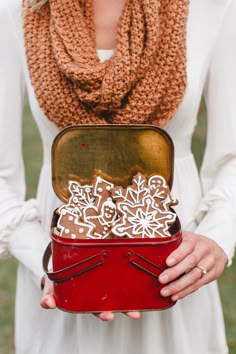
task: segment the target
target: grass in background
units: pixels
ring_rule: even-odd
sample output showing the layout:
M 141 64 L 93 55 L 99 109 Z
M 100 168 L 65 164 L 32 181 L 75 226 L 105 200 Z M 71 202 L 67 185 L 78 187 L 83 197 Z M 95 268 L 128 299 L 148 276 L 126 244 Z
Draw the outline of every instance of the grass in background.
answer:
M 16 263 L 14 259 L 0 261 L 0 354 L 14 354 L 14 341 L 13 337 L 14 309 L 15 285 Z M 24 158 L 26 163 L 27 197 L 35 196 L 35 192 L 38 179 L 39 171 L 42 160 L 42 151 L 37 129 L 31 117 L 28 107 L 26 107 L 24 117 Z M 219 280 L 220 289 L 225 317 L 228 342 L 230 350 L 230 354 L 236 354 L 236 305 L 235 301 L 236 297 L 236 260 L 233 265 L 225 271 Z M 193 148 L 198 165 L 200 165 L 204 149 L 205 134 L 204 107 L 199 112 L 199 123 L 195 133 L 195 137 L 193 143 Z

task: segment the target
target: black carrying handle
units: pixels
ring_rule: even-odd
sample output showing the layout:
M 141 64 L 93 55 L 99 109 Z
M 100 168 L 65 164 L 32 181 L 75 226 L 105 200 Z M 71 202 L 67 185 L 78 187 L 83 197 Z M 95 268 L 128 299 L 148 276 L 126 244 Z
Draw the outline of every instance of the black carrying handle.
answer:
M 51 242 L 50 242 L 47 247 L 44 253 L 43 258 L 43 269 L 44 271 L 47 275 L 49 279 L 57 283 L 63 282 L 72 278 L 76 276 L 80 275 L 97 267 L 104 264 L 106 255 L 106 251 L 103 251 L 80 261 L 69 266 L 56 271 L 50 271 L 48 270 L 48 266 L 50 259 L 52 255 L 52 249 Z
M 136 267 L 142 271 L 158 279 L 160 273 L 164 271 L 164 269 L 158 265 L 149 260 L 140 254 L 130 250 L 128 253 L 128 257 L 129 263 Z

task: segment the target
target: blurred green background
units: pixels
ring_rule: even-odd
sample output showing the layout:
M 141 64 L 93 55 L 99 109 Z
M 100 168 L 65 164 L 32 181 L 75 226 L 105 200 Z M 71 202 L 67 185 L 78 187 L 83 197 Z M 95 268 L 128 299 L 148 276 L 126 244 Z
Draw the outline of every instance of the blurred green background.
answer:
M 16 262 L 14 259 L 0 260 L 0 354 L 14 354 L 14 306 L 15 290 L 16 268 Z M 42 160 L 42 153 L 41 144 L 35 124 L 31 116 L 28 106 L 26 105 L 24 113 L 24 144 L 23 148 L 24 152 L 24 159 L 26 164 L 27 198 L 35 196 L 36 187 L 40 168 Z M 223 305 L 228 342 L 230 350 L 230 354 L 236 354 L 236 261 L 234 261 L 232 266 L 226 269 L 224 273 L 219 280 L 220 289 Z M 193 149 L 198 165 L 200 165 L 204 148 L 205 140 L 205 111 L 203 103 L 199 113 L 198 125 L 195 132 L 193 144 Z

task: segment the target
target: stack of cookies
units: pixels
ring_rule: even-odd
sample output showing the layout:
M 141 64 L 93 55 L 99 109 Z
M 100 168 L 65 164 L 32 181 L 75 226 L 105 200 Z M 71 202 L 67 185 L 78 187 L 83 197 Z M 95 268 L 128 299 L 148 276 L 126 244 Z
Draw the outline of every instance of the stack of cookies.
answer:
M 69 181 L 69 190 L 70 196 L 67 204 L 65 204 L 58 208 L 57 212 L 59 216 L 55 233 L 61 237 L 75 239 L 93 239 L 124 238 L 148 238 L 171 237 L 170 228 L 176 221 L 176 215 L 173 211 L 172 207 L 178 204 L 177 200 L 171 197 L 169 188 L 165 180 L 162 176 L 156 175 L 147 178 L 141 173 L 137 173 L 132 180 L 132 184 L 125 188 L 117 186 L 100 176 L 95 176 L 91 185 L 82 185 L 78 182 L 74 180 Z

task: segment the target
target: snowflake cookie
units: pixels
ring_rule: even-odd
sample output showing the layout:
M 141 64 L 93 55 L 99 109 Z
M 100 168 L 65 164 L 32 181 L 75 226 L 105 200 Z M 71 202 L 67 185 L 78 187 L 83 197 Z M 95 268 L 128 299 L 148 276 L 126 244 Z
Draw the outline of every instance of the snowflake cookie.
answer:
M 172 235 L 168 231 L 171 225 L 175 222 L 176 218 L 176 214 L 170 211 L 164 211 L 157 208 L 154 199 L 150 196 L 143 199 L 142 203 L 138 203 L 134 205 L 127 203 L 120 203 L 118 207 L 120 217 L 114 224 L 111 231 L 114 235 L 119 237 L 140 238 L 146 238 L 167 237 Z
M 112 228 L 112 232 L 115 236 L 132 238 L 134 237 L 143 238 L 147 237 L 151 238 L 160 237 L 166 237 L 171 236 L 168 230 L 175 221 L 176 219 L 176 214 L 170 210 L 170 206 L 176 205 L 177 201 L 171 198 L 168 185 L 163 177 L 158 175 L 151 176 L 148 180 L 139 172 L 132 180 L 132 185 L 126 188 L 118 187 L 113 188 L 112 197 L 116 202 L 117 208 L 117 212 L 119 217 L 114 224 Z

